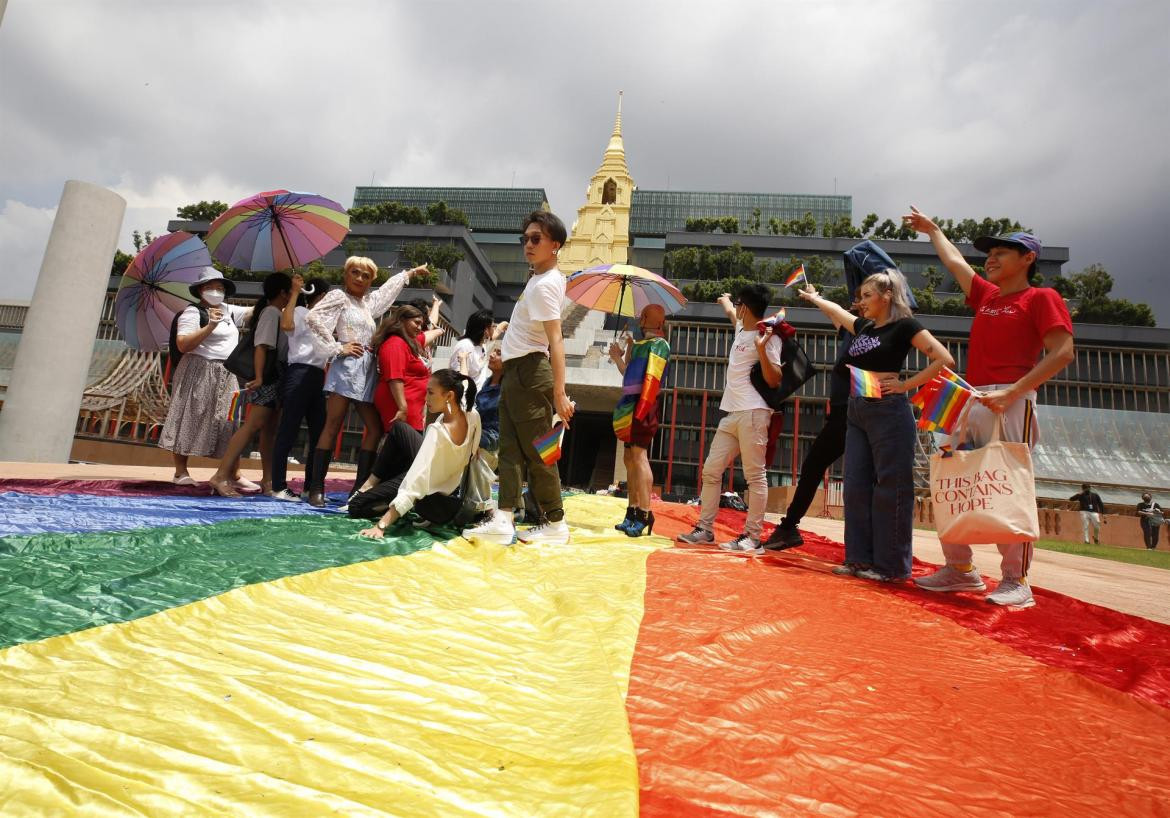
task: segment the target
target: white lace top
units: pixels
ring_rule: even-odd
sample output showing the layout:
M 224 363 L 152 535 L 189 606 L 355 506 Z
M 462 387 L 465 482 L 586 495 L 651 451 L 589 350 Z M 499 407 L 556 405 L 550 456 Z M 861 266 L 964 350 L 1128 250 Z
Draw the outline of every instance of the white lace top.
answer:
M 380 287 L 369 292 L 360 299 L 349 294 L 343 287 L 331 290 L 306 314 L 305 321 L 321 350 L 328 352 L 331 357 L 340 353 L 344 344 L 353 342 L 368 346 L 375 331 L 377 318 L 387 311 L 404 288 L 407 281 L 407 272 L 403 271 L 391 277 Z

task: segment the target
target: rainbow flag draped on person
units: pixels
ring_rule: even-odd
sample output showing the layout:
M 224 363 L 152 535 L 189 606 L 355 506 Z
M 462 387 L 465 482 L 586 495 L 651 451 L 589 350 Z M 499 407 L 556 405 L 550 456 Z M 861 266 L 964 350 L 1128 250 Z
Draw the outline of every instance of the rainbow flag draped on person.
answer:
M 876 373 L 861 369 L 852 365 L 847 365 L 850 371 L 851 383 L 851 395 L 868 398 L 880 398 L 882 394 L 880 383 Z
M 799 283 L 807 283 L 804 265 L 800 264 L 791 273 L 786 280 L 784 286 L 791 287 Z
M 565 430 L 564 422 L 557 422 L 548 433 L 534 439 L 533 444 L 545 464 L 550 466 L 560 460 L 562 452 L 561 444 Z
M 623 379 L 622 396 L 614 410 L 612 423 L 616 438 L 629 443 L 634 418 L 645 418 L 657 401 L 670 357 L 670 346 L 664 338 L 649 338 L 635 343 Z

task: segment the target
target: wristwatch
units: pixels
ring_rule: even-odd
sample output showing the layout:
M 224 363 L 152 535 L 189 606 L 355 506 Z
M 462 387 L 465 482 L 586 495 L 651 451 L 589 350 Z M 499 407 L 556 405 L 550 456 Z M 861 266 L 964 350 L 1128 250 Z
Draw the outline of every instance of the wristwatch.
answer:
M 381 531 L 385 532 L 388 526 L 381 518 L 377 522 L 375 527 Z

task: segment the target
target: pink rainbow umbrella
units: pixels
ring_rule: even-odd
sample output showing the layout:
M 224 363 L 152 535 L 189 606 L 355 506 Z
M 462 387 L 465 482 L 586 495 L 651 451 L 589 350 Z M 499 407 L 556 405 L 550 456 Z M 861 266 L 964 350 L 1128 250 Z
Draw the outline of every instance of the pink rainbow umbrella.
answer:
M 115 321 L 126 343 L 132 348 L 144 351 L 160 351 L 167 349 L 172 320 L 177 313 L 195 302 L 188 287 L 212 261 L 206 245 L 197 236 L 181 231 L 158 237 L 140 251 L 131 262 L 123 274 L 115 300 Z
M 311 193 L 276 190 L 261 193 L 238 202 L 218 217 L 211 225 L 205 241 L 215 259 L 228 266 L 254 271 L 280 271 L 302 266 L 320 258 L 340 244 L 349 231 L 349 218 L 345 208 L 330 199 Z

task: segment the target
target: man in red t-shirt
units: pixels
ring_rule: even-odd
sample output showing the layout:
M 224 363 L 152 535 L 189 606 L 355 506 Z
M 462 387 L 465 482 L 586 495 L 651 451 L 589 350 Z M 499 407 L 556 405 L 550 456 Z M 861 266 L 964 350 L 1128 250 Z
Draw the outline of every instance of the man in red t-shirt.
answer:
M 928 235 L 940 258 L 960 286 L 975 314 L 970 331 L 966 379 L 982 393 L 978 402 L 972 405 L 968 420 L 972 446 L 986 445 L 999 419 L 1003 418 L 1005 439 L 1035 445 L 1039 435 L 1033 408 L 1037 389 L 1074 360 L 1074 348 L 1071 319 L 1063 299 L 1054 289 L 1032 287 L 1029 282 L 1042 244 L 1030 233 L 1018 232 L 996 237 L 982 236 L 974 242 L 976 249 L 989 254 L 985 265 L 986 279 L 979 277 L 936 224 L 912 206 L 912 213 L 902 218 L 910 228 Z M 1026 578 L 1034 544 L 1030 543 L 1000 544 L 1002 581 L 987 600 L 996 604 L 1031 608 L 1035 603 Z M 970 544 L 943 543 L 946 565 L 934 574 L 914 580 L 919 587 L 934 591 L 984 590 L 985 585 L 973 564 Z

